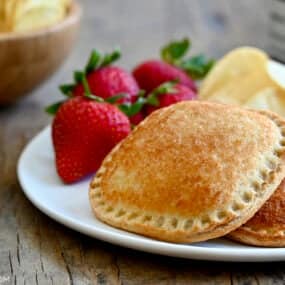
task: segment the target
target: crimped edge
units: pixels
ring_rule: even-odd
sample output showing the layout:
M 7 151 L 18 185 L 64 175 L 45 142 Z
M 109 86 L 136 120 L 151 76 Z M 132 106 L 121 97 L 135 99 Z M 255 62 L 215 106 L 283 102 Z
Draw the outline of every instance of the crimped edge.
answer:
M 284 247 L 285 245 L 285 230 L 275 230 L 272 228 L 265 229 L 261 229 L 257 230 L 246 226 L 242 226 L 233 232 L 228 234 L 228 237 L 233 240 L 243 243 L 256 246 L 277 247 Z
M 243 243 L 256 246 L 277 247 L 285 247 L 285 230 L 276 230 L 273 228 L 261 229 L 257 229 L 244 225 L 241 226 L 241 227 L 232 232 L 228 234 L 228 238 Z M 263 111 L 251 110 L 268 116 L 273 120 L 275 120 L 276 123 L 280 128 L 282 123 L 277 115 L 271 112 L 267 111 Z M 284 127 L 283 132 L 285 132 L 285 128 Z M 281 130 L 282 131 L 282 127 Z

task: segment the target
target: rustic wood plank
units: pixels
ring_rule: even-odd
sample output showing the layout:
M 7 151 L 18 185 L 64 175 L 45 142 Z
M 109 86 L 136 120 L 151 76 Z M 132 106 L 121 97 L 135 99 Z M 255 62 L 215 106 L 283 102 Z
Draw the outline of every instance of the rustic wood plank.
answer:
M 285 284 L 285 276 L 284 263 L 251 264 L 202 262 L 165 257 L 143 253 L 111 245 L 85 236 L 63 227 L 41 213 L 24 197 L 16 178 L 16 164 L 20 153 L 27 141 L 49 122 L 50 118 L 42 111 L 44 106 L 60 98 L 56 86 L 71 79 L 71 70 L 81 67 L 91 48 L 96 46 L 103 50 L 109 50 L 119 42 L 124 52 L 121 64 L 129 69 L 145 58 L 157 57 L 160 45 L 174 37 L 190 36 L 193 40 L 193 53 L 204 52 L 212 56 L 219 56 L 233 47 L 244 44 L 256 45 L 262 47 L 266 47 L 266 10 L 262 9 L 266 0 L 215 0 L 196 0 L 118 1 L 112 0 L 104 1 L 80 0 L 85 9 L 79 41 L 72 55 L 58 73 L 30 96 L 15 106 L 0 109 L 0 284 L 125 284 L 272 284 Z

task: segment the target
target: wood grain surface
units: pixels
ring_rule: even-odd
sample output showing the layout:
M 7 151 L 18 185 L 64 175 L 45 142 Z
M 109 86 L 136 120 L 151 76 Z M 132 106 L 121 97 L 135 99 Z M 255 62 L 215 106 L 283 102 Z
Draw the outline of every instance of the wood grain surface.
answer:
M 76 284 L 224 284 L 285 284 L 285 263 L 268 263 L 254 264 L 202 262 L 164 257 L 139 252 L 122 248 L 92 239 L 66 228 L 50 219 L 39 211 L 25 198 L 17 181 L 16 166 L 19 155 L 26 143 L 42 128 L 49 123 L 50 119 L 43 111 L 44 106 L 60 98 L 57 87 L 60 83 L 71 79 L 71 71 L 82 66 L 92 47 L 97 47 L 103 50 L 109 50 L 119 43 L 124 53 L 121 64 L 129 69 L 142 59 L 157 56 L 160 45 L 172 38 L 177 38 L 187 35 L 193 39 L 193 52 L 204 52 L 212 56 L 218 57 L 235 46 L 244 45 L 254 45 L 266 49 L 267 12 L 264 0 L 175 0 L 146 0 L 142 1 L 126 0 L 82 0 L 81 3 L 85 11 L 78 43 L 73 53 L 65 64 L 55 76 L 15 106 L 0 109 L 0 284 Z

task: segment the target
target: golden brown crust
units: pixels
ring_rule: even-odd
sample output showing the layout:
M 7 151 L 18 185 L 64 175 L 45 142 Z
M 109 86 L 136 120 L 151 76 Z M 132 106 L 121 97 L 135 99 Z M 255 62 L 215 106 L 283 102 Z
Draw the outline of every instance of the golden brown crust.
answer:
M 258 212 L 245 224 L 233 232 L 229 234 L 229 237 L 235 240 L 253 245 L 262 246 L 269 246 L 276 247 L 285 246 L 285 178 L 279 186 L 272 196 L 266 202 Z
M 206 102 L 183 102 L 153 113 L 143 122 L 119 145 L 108 155 L 91 183 L 89 195 L 92 208 L 98 218 L 111 225 L 158 239 L 176 242 L 194 242 L 222 236 L 237 228 L 252 217 L 278 186 L 285 174 L 283 136 L 284 120 L 269 112 L 255 112 L 231 106 Z

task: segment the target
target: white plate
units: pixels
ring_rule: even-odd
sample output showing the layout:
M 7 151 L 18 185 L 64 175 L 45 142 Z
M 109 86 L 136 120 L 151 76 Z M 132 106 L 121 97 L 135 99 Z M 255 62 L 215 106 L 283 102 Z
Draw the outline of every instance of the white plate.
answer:
M 63 184 L 58 177 L 54 165 L 54 156 L 51 141 L 50 132 L 50 128 L 48 127 L 36 136 L 25 149 L 20 158 L 18 165 L 18 176 L 23 190 L 30 201 L 43 212 L 55 220 L 73 229 L 88 235 L 108 242 L 126 247 L 143 251 L 171 256 L 193 259 L 213 260 L 222 261 L 256 261 L 260 262 L 267 261 L 285 261 L 285 248 L 262 248 L 246 246 L 223 239 L 218 239 L 206 242 L 193 244 L 177 244 L 158 241 L 114 228 L 102 223 L 93 216 L 89 203 L 88 196 L 88 179 L 82 182 L 68 186 Z

